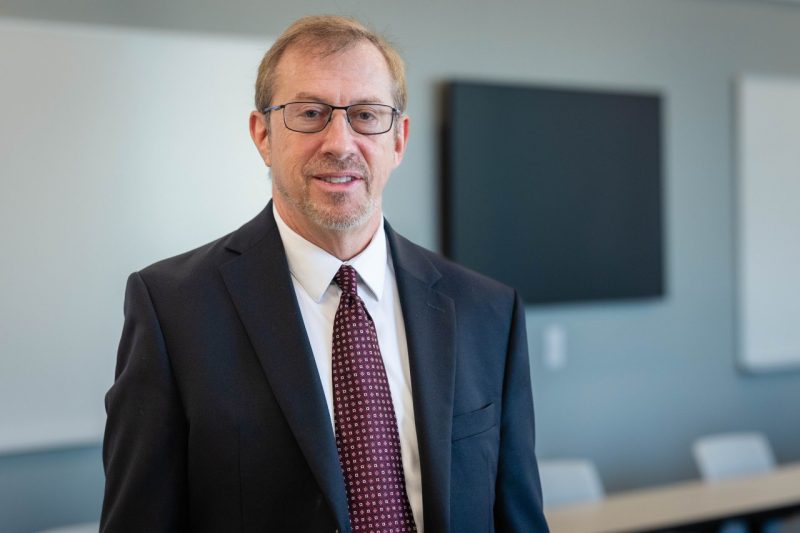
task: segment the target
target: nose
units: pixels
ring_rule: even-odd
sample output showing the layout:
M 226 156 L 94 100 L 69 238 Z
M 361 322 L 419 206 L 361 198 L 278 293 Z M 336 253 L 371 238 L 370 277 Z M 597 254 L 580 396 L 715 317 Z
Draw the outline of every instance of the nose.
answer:
M 338 159 L 343 159 L 353 154 L 356 150 L 355 138 L 354 137 L 355 133 L 348 122 L 345 110 L 338 109 L 334 110 L 329 123 L 323 131 L 324 137 L 322 150 Z

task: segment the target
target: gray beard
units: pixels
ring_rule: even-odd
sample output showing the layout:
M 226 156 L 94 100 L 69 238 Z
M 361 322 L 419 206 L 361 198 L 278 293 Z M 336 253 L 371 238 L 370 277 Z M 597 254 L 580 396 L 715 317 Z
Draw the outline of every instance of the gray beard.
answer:
M 341 214 L 319 209 L 316 205 L 304 198 L 297 206 L 310 220 L 319 226 L 330 230 L 339 231 L 344 231 L 360 227 L 367 223 L 375 211 L 376 203 L 372 197 L 368 195 L 366 203 L 359 207 L 358 212 Z M 334 203 L 342 203 L 345 199 L 344 194 L 334 196 Z

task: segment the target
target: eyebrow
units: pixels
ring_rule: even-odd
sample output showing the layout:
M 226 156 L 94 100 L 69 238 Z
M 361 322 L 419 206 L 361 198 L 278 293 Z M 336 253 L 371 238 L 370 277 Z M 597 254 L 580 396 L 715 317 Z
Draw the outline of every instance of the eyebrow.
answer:
M 318 96 L 313 93 L 304 92 L 300 92 L 295 94 L 293 101 L 310 101 L 324 103 L 328 103 L 325 99 Z M 373 96 L 351 100 L 351 103 L 382 104 L 387 105 L 389 104 L 384 104 L 383 99 Z

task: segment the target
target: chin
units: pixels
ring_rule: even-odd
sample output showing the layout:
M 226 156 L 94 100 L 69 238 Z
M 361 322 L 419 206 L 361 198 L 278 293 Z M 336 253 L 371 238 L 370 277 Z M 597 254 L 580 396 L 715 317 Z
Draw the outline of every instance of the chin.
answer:
M 376 207 L 373 201 L 365 205 L 355 209 L 345 210 L 340 206 L 327 209 L 321 209 L 316 206 L 307 206 L 306 214 L 319 226 L 329 230 L 340 231 L 345 231 L 363 227 L 370 221 L 374 214 Z

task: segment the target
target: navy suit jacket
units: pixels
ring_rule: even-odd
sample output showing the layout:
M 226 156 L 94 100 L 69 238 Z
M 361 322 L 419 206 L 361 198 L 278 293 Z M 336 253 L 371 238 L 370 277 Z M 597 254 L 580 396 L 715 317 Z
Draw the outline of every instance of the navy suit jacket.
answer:
M 257 217 L 226 237 L 198 249 L 158 263 L 130 276 L 125 297 L 125 321 L 119 348 L 115 383 L 106 395 L 107 422 L 103 454 L 107 480 L 101 523 L 101 532 L 350 532 L 347 502 L 333 431 L 316 367 L 295 296 L 285 253 L 269 204 Z M 406 330 L 421 468 L 425 530 L 429 533 L 507 531 L 546 532 L 534 448 L 534 422 L 523 308 L 515 291 L 449 262 L 399 236 L 386 224 Z

